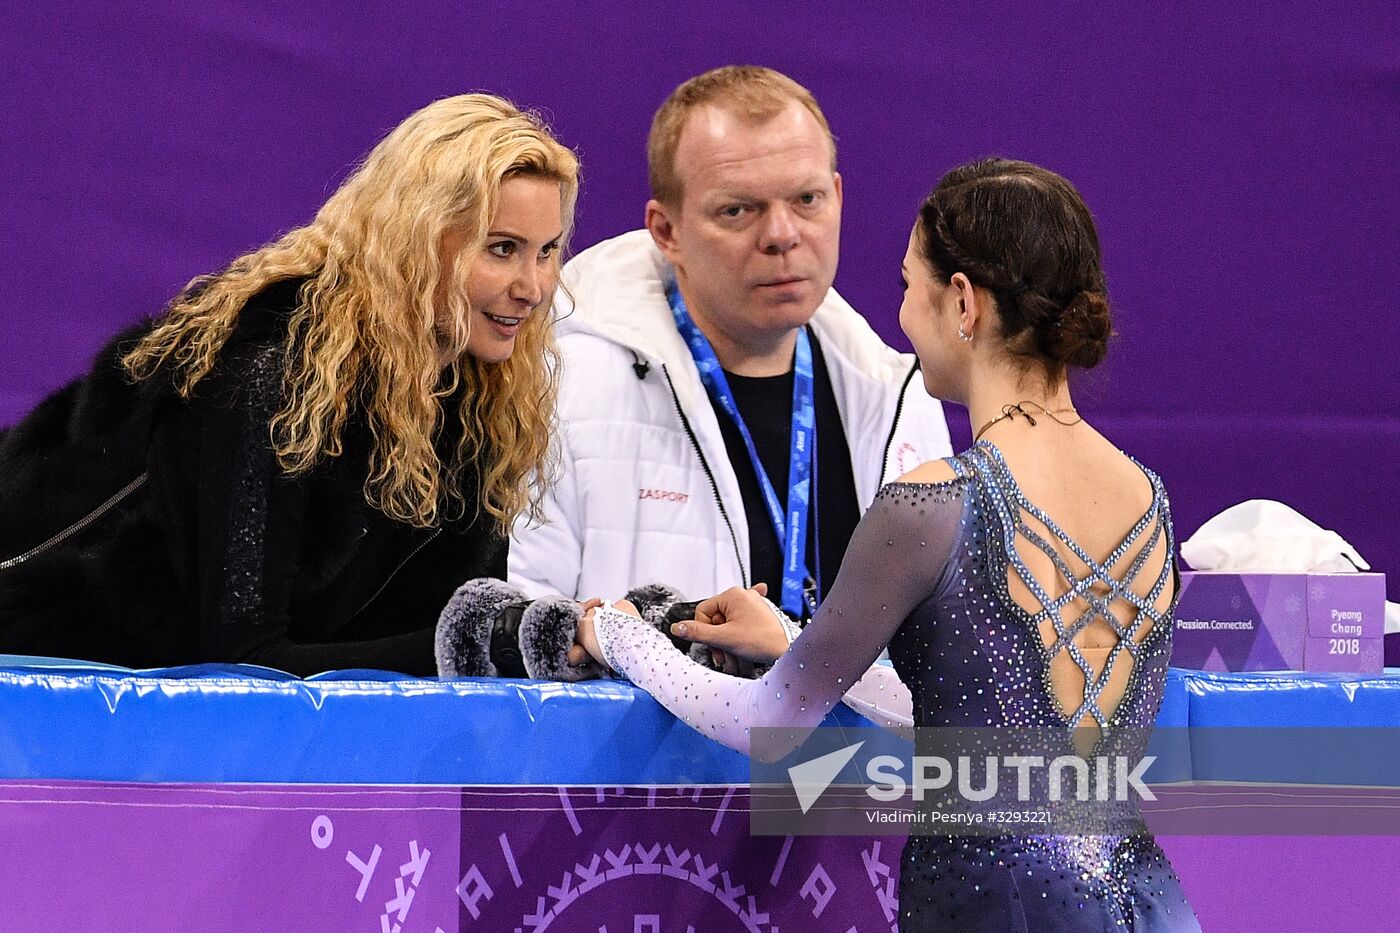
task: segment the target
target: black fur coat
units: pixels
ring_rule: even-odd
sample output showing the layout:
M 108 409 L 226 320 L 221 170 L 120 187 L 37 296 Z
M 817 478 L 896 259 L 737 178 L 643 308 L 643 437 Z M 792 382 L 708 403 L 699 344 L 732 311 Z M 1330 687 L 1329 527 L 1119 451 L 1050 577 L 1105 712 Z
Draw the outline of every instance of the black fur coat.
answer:
M 506 574 L 506 541 L 485 517 L 423 530 L 392 520 L 366 503 L 363 493 L 370 439 L 361 421 L 346 427 L 344 453 L 295 478 L 282 473 L 268 443 L 268 419 L 279 409 L 287 322 L 300 282 L 275 283 L 250 300 L 215 369 L 187 400 L 179 398 L 161 374 L 135 385 L 119 369 L 118 358 L 145 332 L 143 327 L 121 334 L 102 351 L 90 373 L 48 397 L 19 424 L 0 434 L 0 653 L 70 657 L 141 667 L 216 661 L 256 663 L 303 675 L 331 669 L 373 668 L 434 675 L 433 637 L 438 613 L 465 578 Z M 457 441 L 455 416 L 447 416 L 441 443 L 444 453 Z M 475 516 L 476 476 L 467 471 L 468 516 Z

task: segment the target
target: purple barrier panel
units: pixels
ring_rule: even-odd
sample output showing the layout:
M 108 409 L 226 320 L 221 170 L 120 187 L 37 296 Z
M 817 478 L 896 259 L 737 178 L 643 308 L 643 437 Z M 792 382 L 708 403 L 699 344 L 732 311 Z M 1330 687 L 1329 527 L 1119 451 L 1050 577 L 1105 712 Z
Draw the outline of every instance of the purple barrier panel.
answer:
M 10 882 L 0 904 L 0 928 L 171 931 L 321 930 L 414 933 L 471 933 L 757 931 L 879 931 L 893 928 L 900 837 L 788 838 L 749 836 L 746 789 L 718 786 L 594 788 L 265 785 L 179 785 L 0 781 L 0 876 Z M 1172 860 L 1205 931 L 1379 930 L 1395 916 L 1400 898 L 1379 872 L 1400 861 L 1398 837 L 1163 837 L 1160 844 Z
M 1272 933 L 1315 933 L 1393 929 L 1400 911 L 1400 892 L 1390 880 L 1393 866 L 1400 864 L 1400 836 L 1162 836 L 1157 840 L 1174 867 L 1204 931 L 1268 931 Z
M 809 931 L 888 930 L 894 923 L 900 838 L 751 838 L 746 789 L 726 786 L 593 788 L 466 787 L 460 788 L 297 785 L 175 785 L 32 781 L 0 783 L 0 877 L 13 879 L 0 903 L 0 929 L 189 931 L 323 930 L 404 933 L 596 931 Z
M 0 909 L 0 929 L 173 931 L 380 930 L 379 916 L 393 910 L 387 930 L 411 931 L 457 930 L 459 902 L 454 890 L 460 837 L 461 794 L 458 788 L 404 787 L 131 784 L 78 782 L 0 782 L 0 876 L 8 880 Z

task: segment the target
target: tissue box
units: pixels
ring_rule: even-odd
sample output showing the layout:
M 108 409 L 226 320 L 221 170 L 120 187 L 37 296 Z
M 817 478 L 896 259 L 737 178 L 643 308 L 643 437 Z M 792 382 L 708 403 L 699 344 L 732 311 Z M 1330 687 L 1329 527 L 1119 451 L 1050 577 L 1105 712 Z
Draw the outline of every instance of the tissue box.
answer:
M 1292 670 L 1374 673 L 1383 669 L 1385 578 L 1381 573 L 1293 574 L 1223 572 L 1185 572 L 1174 624 L 1172 666 L 1213 671 Z

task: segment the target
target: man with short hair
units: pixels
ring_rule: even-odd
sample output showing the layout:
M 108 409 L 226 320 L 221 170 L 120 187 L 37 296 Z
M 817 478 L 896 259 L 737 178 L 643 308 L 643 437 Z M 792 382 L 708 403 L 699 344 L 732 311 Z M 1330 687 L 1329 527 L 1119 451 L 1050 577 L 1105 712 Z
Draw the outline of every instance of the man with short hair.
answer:
M 805 619 L 833 581 L 854 527 L 882 484 L 924 461 L 952 453 L 940 405 L 925 393 L 912 356 L 891 350 L 831 287 L 837 267 L 842 189 L 831 131 L 807 89 L 769 68 L 726 66 L 677 87 L 654 117 L 647 148 L 653 198 L 646 206 L 646 230 L 629 232 L 583 252 L 563 269 L 558 336 L 562 357 L 559 416 L 560 478 L 544 503 L 543 522 L 518 523 L 509 558 L 510 577 L 527 595 L 616 596 L 637 585 L 660 581 L 697 600 L 736 585 L 768 584 L 769 597 L 795 618 Z

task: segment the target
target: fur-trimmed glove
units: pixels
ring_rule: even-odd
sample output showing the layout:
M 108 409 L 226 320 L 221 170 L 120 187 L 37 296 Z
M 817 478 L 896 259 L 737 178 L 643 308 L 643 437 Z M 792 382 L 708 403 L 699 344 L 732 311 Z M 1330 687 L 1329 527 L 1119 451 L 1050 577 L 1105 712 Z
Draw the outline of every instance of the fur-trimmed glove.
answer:
M 496 578 L 475 578 L 459 587 L 440 615 L 435 638 L 435 654 L 440 677 L 502 677 L 574 682 L 604 676 L 603 668 L 590 661 L 578 666 L 569 665 L 566 654 L 574 642 L 581 611 L 578 602 L 560 596 L 528 601 L 518 589 Z
M 578 623 L 582 616 L 579 601 L 560 596 L 526 600 L 520 590 L 497 578 L 475 578 L 458 588 L 440 615 L 435 638 L 435 654 L 440 677 L 502 677 L 574 682 L 606 676 L 605 670 L 591 660 L 577 667 L 568 663 L 567 654 L 575 642 Z M 663 633 L 677 649 L 706 667 L 714 668 L 709 648 L 670 634 L 672 623 L 692 620 L 699 601 L 684 601 L 678 591 L 664 584 L 647 584 L 630 590 L 624 597 L 636 605 L 643 620 Z
M 638 607 L 642 619 L 656 628 L 669 639 L 676 648 L 704 667 L 716 669 L 711 650 L 708 646 L 671 634 L 671 626 L 675 623 L 693 620 L 700 601 L 684 601 L 676 590 L 664 584 L 647 584 L 633 589 L 625 597 Z M 752 676 L 759 677 L 770 668 L 772 664 L 754 664 Z M 797 626 L 789 620 L 784 626 L 790 641 L 796 636 Z
M 512 604 L 525 605 L 523 593 L 501 580 L 483 577 L 467 581 L 458 588 L 440 614 L 435 635 L 435 657 L 440 678 L 511 676 L 500 672 L 492 656 L 493 631 L 498 620 Z

